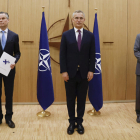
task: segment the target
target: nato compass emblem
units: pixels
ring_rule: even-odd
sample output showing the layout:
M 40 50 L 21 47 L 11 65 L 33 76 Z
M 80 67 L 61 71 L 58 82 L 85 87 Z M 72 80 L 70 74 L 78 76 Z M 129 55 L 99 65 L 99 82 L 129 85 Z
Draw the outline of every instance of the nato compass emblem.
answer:
M 95 61 L 96 59 L 95 64 L 95 74 L 94 72 L 95 75 L 100 74 L 101 74 L 101 57 L 100 53 L 95 53 L 96 55 Z
M 7 63 L 11 63 L 5 59 L 3 62 L 4 62 L 6 66 Z
M 50 52 L 46 49 L 40 49 L 39 54 L 39 71 L 45 71 L 49 70 L 50 72 L 50 66 L 49 65 L 50 61 L 49 63 L 50 56 Z

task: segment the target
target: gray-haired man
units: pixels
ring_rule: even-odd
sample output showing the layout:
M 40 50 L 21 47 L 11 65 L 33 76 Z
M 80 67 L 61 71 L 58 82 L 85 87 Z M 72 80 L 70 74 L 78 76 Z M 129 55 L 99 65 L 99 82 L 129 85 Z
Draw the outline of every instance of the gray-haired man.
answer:
M 74 26 L 74 28 L 70 30 L 63 33 L 61 42 L 60 51 L 60 71 L 65 82 L 66 93 L 67 101 L 67 105 L 69 117 L 69 122 L 70 124 L 67 130 L 68 135 L 69 134 L 73 134 L 74 133 L 75 123 L 77 123 L 77 127 L 79 135 L 84 133 L 84 128 L 82 124 L 84 115 L 86 98 L 88 86 L 88 82 L 93 78 L 93 74 L 95 69 L 95 50 L 94 35 L 90 32 L 84 29 L 83 28 L 85 17 L 84 13 L 82 11 L 78 10 L 73 13 L 72 21 Z M 75 117 L 75 100 L 77 96 L 77 117 Z

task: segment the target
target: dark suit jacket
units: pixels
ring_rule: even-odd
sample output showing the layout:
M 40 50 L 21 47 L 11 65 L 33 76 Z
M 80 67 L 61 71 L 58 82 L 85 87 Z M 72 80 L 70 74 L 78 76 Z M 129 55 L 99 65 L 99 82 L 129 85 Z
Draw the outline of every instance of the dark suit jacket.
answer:
M 6 44 L 4 50 L 2 50 L 1 41 L 0 44 L 0 58 L 3 52 L 5 52 L 12 56 L 14 56 L 16 59 L 15 63 L 17 63 L 18 59 L 19 61 L 20 56 L 19 41 L 18 35 L 15 33 L 9 30 L 8 31 L 8 32 Z M 10 73 L 10 74 L 15 72 L 15 68 L 11 70 Z
M 68 72 L 70 78 L 73 78 L 76 74 L 78 65 L 80 65 L 80 71 L 82 78 L 87 78 L 87 75 L 89 71 L 94 72 L 95 68 L 95 46 L 94 35 L 90 32 L 84 29 L 83 30 L 83 36 L 81 44 L 81 48 L 79 52 L 78 47 L 78 45 L 76 39 L 74 28 L 70 30 L 63 33 L 61 41 L 60 52 L 60 73 L 67 72 Z
M 140 34 L 138 34 L 135 41 L 134 48 L 134 54 L 137 59 L 136 73 L 136 75 L 140 75 Z

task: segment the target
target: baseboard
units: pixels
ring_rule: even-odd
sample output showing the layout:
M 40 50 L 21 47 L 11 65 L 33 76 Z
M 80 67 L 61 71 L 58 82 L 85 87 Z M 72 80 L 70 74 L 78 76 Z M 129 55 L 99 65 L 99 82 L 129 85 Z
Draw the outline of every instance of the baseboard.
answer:
M 103 103 L 128 103 L 135 102 L 135 100 L 115 100 L 111 101 L 103 101 Z M 13 102 L 13 105 L 39 105 L 39 103 L 37 102 Z M 53 105 L 64 105 L 67 103 L 65 102 L 54 102 Z M 90 101 L 86 101 L 86 104 L 90 104 Z M 4 104 L 5 104 L 5 102 L 1 103 Z

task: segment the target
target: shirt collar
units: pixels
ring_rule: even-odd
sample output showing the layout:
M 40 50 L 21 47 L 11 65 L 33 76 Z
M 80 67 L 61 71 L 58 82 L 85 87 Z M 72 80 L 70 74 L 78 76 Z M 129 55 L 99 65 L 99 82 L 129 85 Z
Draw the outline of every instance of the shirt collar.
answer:
M 75 33 L 79 30 L 78 29 L 74 27 Z M 83 28 L 80 29 L 81 33 L 83 33 Z
M 8 28 L 7 28 L 4 30 L 6 34 L 7 32 L 8 34 Z M 0 28 L 0 33 L 2 31 Z

